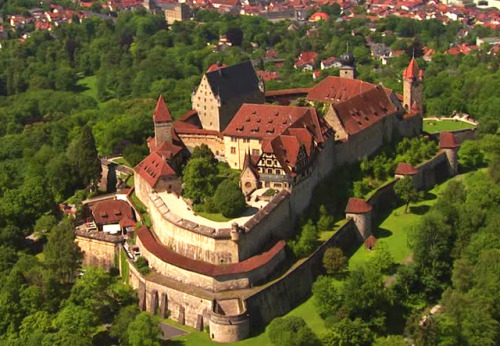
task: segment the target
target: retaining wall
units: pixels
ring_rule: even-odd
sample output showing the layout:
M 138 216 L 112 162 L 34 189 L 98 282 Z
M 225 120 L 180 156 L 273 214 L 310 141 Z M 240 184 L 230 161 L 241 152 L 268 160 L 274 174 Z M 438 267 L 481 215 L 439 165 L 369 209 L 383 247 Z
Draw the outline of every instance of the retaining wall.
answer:
M 260 325 L 269 323 L 274 318 L 286 314 L 310 295 L 315 276 L 319 275 L 322 271 L 322 257 L 327 248 L 334 246 L 341 247 L 345 252 L 360 242 L 357 237 L 358 232 L 353 221 L 349 220 L 328 240 L 309 257 L 292 269 L 284 276 L 265 287 L 256 293 L 246 298 L 247 309 L 250 316 L 250 323 L 254 325 Z

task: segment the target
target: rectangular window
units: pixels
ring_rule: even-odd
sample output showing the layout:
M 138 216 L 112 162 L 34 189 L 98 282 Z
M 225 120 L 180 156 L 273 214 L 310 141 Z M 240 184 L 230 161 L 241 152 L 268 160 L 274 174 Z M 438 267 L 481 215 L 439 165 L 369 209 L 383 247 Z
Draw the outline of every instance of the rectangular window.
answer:
M 276 169 L 276 173 L 274 174 L 281 174 L 281 170 L 280 169 Z
M 235 154 L 236 152 L 236 147 L 231 147 L 231 154 Z
M 237 138 L 235 137 L 231 137 L 231 142 L 236 142 L 237 140 Z
M 252 149 L 252 155 L 256 156 L 260 155 L 260 150 L 258 149 Z

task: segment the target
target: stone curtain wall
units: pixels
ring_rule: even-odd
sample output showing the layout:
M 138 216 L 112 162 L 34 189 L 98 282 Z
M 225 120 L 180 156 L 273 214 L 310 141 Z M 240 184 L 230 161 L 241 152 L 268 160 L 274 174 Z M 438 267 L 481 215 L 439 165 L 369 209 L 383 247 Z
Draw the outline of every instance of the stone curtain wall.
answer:
M 82 233 L 77 233 L 75 241 L 80 248 L 83 254 L 82 263 L 83 266 L 88 266 L 99 267 L 108 270 L 119 265 L 115 261 L 115 260 L 119 254 L 119 246 L 123 238 L 120 236 L 108 236 L 117 239 L 97 239 L 92 237 L 91 235 L 102 235 L 96 232 L 91 232 L 87 235 Z
M 456 142 L 460 144 L 467 140 L 473 140 L 476 138 L 477 132 L 477 128 L 469 128 L 471 129 L 467 129 L 452 131 L 447 131 L 454 134 Z M 429 134 L 429 137 L 438 142 L 439 142 L 439 140 L 440 132 L 435 132 L 437 133 Z
M 322 272 L 322 257 L 327 248 L 334 246 L 340 247 L 345 251 L 358 244 L 357 231 L 353 221 L 349 220 L 346 224 L 341 227 L 338 231 L 309 257 L 292 269 L 284 276 L 256 293 L 246 298 L 247 309 L 249 313 L 251 325 L 260 325 L 269 323 L 274 318 L 286 314 L 310 295 L 311 289 L 315 276 Z

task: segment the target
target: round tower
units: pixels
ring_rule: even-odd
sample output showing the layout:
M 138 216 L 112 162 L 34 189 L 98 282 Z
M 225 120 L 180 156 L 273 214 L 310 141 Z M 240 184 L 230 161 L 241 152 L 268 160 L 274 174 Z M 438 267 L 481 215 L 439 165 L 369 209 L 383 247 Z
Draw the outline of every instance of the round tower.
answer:
M 370 236 L 372 232 L 372 222 L 371 218 L 372 206 L 365 201 L 364 199 L 351 197 L 349 200 L 345 211 L 347 219 L 352 219 L 355 223 L 358 230 L 360 236 L 363 241 Z

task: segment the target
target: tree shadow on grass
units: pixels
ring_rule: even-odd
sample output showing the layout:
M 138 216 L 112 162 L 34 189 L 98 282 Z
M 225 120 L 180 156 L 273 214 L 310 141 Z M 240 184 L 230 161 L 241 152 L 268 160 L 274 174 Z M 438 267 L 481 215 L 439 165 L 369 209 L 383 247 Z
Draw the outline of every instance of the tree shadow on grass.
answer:
M 410 209 L 410 213 L 418 215 L 422 215 L 427 213 L 430 209 L 430 206 L 424 205 L 420 205 L 422 206 L 415 206 L 408 208 Z
M 378 228 L 374 231 L 373 235 L 378 239 L 385 238 L 389 237 L 393 235 L 393 232 L 384 228 Z
M 437 198 L 437 195 L 428 191 L 427 190 L 424 194 L 423 199 L 427 201 L 433 200 Z

